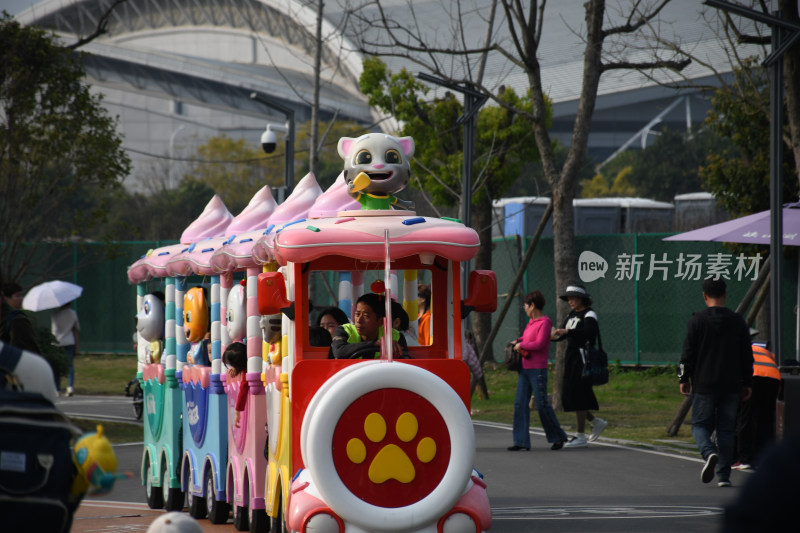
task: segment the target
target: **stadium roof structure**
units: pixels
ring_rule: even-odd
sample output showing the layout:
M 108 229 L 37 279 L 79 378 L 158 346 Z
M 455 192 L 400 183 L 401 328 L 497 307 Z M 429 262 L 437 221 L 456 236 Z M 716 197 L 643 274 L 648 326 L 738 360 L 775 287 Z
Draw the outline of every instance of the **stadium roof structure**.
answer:
M 115 8 L 107 20 L 107 32 L 82 47 L 90 85 L 103 96 L 111 115 L 118 115 L 125 144 L 134 162 L 134 174 L 142 173 L 155 158 L 169 161 L 171 176 L 175 162 L 209 137 L 224 134 L 257 143 L 265 121 L 283 123 L 285 116 L 248 97 L 253 90 L 296 110 L 298 124 L 309 118 L 312 97 L 316 20 L 315 2 L 296 0 L 127 0 Z M 666 125 L 678 129 L 701 122 L 708 107 L 707 95 L 689 85 L 677 90 L 658 83 L 679 80 L 666 72 L 638 73 L 613 71 L 602 75 L 588 148 L 595 157 L 605 158 L 638 134 L 645 144 L 649 130 Z M 356 121 L 368 127 L 389 129 L 393 126 L 368 105 L 358 87 L 362 58 L 356 47 L 362 38 L 380 39 L 380 30 L 354 24 L 351 10 L 358 4 L 361 16 L 376 10 L 364 0 L 329 0 L 325 5 L 322 33 L 320 110 L 322 120 L 337 117 Z M 554 108 L 552 135 L 568 144 L 581 87 L 584 14 L 582 2 L 552 2 L 545 13 L 544 36 L 539 53 L 543 76 Z M 692 51 L 702 61 L 691 64 L 682 74 L 702 85 L 715 85 L 714 71 L 729 71 L 728 53 L 713 28 L 716 12 L 694 0 L 674 0 L 661 12 L 658 34 Z M 477 0 L 385 0 L 381 2 L 389 19 L 413 22 L 423 32 L 445 44 L 457 36 L 457 21 L 465 24 L 463 35 L 467 45 L 478 45 L 485 39 L 488 2 Z M 9 0 L 24 8 L 14 15 L 20 23 L 52 29 L 70 43 L 93 33 L 112 0 Z M 491 87 L 510 86 L 521 92 L 527 89 L 526 75 L 496 53 L 486 62 L 485 85 Z M 415 72 L 421 67 L 406 58 L 385 58 L 390 69 L 396 71 L 403 67 Z M 500 12 L 493 38 L 508 45 Z M 455 73 L 466 67 L 454 60 L 443 68 Z M 618 1 L 609 6 L 609 23 L 615 20 Z M 648 43 L 641 43 L 631 57 L 646 53 Z

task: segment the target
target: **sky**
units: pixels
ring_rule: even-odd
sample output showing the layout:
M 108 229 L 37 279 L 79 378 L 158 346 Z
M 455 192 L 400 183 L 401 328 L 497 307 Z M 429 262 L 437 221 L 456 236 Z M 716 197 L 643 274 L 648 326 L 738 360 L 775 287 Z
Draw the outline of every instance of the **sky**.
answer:
M 0 0 L 0 11 L 6 11 L 12 15 L 15 15 L 20 12 L 38 3 L 36 0 Z

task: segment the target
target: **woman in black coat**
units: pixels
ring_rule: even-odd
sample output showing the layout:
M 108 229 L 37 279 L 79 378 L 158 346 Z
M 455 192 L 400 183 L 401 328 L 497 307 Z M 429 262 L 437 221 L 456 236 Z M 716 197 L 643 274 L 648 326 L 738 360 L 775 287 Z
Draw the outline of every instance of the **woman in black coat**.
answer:
M 575 411 L 577 435 L 567 443 L 565 447 L 587 447 L 589 442 L 597 439 L 607 425 L 606 421 L 593 415 L 591 411 L 600 409 L 590 382 L 581 377 L 584 361 L 582 352 L 586 345 L 595 345 L 599 330 L 596 313 L 591 308 L 592 302 L 591 297 L 582 285 L 570 284 L 560 298 L 569 304 L 571 310 L 562 328 L 553 330 L 552 340 L 557 341 L 567 340 L 563 380 L 561 390 L 564 411 Z M 592 427 L 591 435 L 587 438 L 584 431 L 587 419 Z

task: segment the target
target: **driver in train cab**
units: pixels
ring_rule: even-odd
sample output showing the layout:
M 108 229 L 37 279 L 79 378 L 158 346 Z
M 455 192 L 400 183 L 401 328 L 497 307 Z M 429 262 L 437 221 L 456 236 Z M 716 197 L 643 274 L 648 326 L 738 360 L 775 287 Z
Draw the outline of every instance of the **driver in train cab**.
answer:
M 384 333 L 382 323 L 385 316 L 385 303 L 382 297 L 374 293 L 366 293 L 357 299 L 353 323 L 348 323 L 338 326 L 334 332 L 329 358 L 344 359 L 372 359 L 380 357 L 380 348 Z M 404 337 L 396 330 L 392 329 L 392 353 L 399 358 L 408 358 L 408 347 Z

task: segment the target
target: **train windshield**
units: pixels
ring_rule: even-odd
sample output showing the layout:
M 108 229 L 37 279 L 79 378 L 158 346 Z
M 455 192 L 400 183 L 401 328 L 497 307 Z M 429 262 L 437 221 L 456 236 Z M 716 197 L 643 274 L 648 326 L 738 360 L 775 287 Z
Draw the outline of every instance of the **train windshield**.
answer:
M 386 295 L 385 265 L 375 262 L 364 262 L 338 256 L 329 256 L 303 265 L 301 283 L 296 284 L 296 298 L 303 303 L 296 308 L 308 313 L 307 321 L 296 317 L 296 334 L 302 336 L 304 360 L 329 357 L 331 339 L 336 328 L 345 320 L 351 324 L 355 322 L 358 296 L 368 293 Z M 393 329 L 403 336 L 411 358 L 448 358 L 448 332 L 453 330 L 448 294 L 448 278 L 452 273 L 445 260 L 424 266 L 416 257 L 393 261 L 389 284 Z

